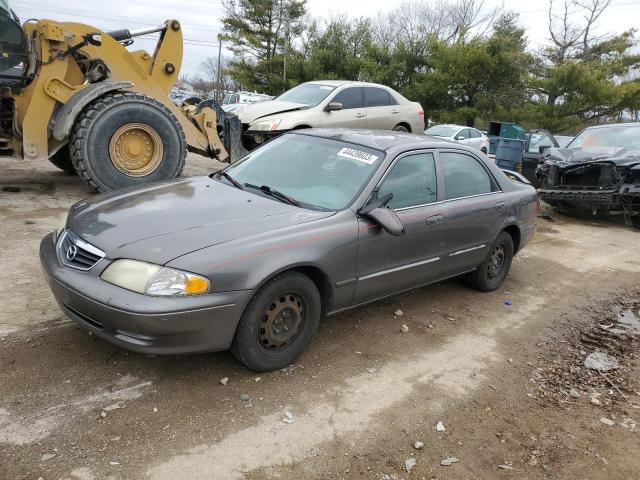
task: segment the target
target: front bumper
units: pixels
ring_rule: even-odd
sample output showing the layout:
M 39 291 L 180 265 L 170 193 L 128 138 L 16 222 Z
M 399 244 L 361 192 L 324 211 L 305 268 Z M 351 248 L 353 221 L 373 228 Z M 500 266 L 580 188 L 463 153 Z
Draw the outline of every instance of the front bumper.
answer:
M 600 191 L 598 190 L 577 190 L 561 189 L 543 188 L 539 190 L 540 199 L 546 201 L 562 201 L 587 203 L 595 205 L 611 205 L 615 203 L 617 190 Z
M 249 290 L 225 292 L 189 297 L 151 297 L 126 290 L 101 280 L 96 272 L 85 272 L 64 266 L 58 261 L 52 233 L 43 239 L 40 246 L 40 260 L 48 283 L 63 312 L 74 321 L 97 336 L 117 345 L 135 351 L 152 354 L 175 354 L 220 351 L 230 348 L 238 321 L 253 292 Z
M 243 127 L 244 132 L 242 139 L 243 145 L 247 150 L 251 150 L 271 140 L 272 139 L 290 131 L 290 130 L 261 131 L 259 130 L 250 130 L 248 125 L 244 124 Z

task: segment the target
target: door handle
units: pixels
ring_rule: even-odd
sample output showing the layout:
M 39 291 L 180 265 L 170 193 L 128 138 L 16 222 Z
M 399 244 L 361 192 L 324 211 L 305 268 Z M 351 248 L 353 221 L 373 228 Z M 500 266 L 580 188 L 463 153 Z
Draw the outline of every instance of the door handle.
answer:
M 399 114 L 400 112 L 399 110 L 395 109 L 390 112 L 393 114 Z
M 494 208 L 497 210 L 502 210 L 506 208 L 506 202 L 504 201 L 499 201 L 501 202 L 497 202 Z
M 444 216 L 440 214 L 439 214 L 428 217 L 426 220 L 427 225 L 437 225 L 442 223 L 444 218 Z
M 365 114 L 361 113 L 358 113 L 356 114 L 355 115 L 356 118 L 361 118 L 365 117 Z

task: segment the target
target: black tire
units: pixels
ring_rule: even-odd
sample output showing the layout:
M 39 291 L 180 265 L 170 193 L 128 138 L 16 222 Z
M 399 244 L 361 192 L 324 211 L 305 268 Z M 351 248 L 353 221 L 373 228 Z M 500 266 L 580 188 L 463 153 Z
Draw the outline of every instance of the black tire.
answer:
M 73 165 L 81 177 L 92 187 L 101 192 L 142 185 L 151 182 L 171 179 L 179 176 L 184 166 L 187 152 L 185 136 L 181 126 L 170 110 L 160 102 L 139 93 L 124 92 L 116 92 L 104 96 L 90 104 L 78 117 L 72 131 L 70 139 L 70 152 Z M 111 139 L 119 129 L 130 124 L 138 124 L 150 129 L 162 145 L 162 154 L 156 167 L 147 173 L 133 176 L 118 169 L 110 154 Z
M 507 275 L 510 269 L 513 257 L 514 250 L 513 239 L 507 232 L 502 231 L 493 243 L 485 260 L 475 271 L 471 272 L 467 275 L 467 279 L 470 285 L 478 290 L 486 292 L 493 291 L 500 287 Z M 499 265 L 493 263 L 499 257 Z
M 640 231 L 640 214 L 637 214 L 631 217 L 631 222 L 634 228 L 639 229 Z
M 317 329 L 321 314 L 321 297 L 314 283 L 306 276 L 298 272 L 286 272 L 271 279 L 260 288 L 246 308 L 241 317 L 230 349 L 236 359 L 252 370 L 259 372 L 281 369 L 291 364 L 307 347 Z M 293 310 L 286 305 L 294 299 L 303 315 L 294 318 L 293 325 L 289 323 L 292 332 L 276 329 L 284 328 L 280 322 L 291 321 Z M 283 345 L 277 345 L 273 340 L 285 341 Z M 295 318 L 301 318 L 294 331 Z M 290 339 L 276 337 L 281 334 L 285 336 L 290 335 Z M 270 312 L 275 315 L 270 319 Z
M 404 125 L 399 124 L 401 125 L 396 125 L 393 129 L 393 131 L 403 132 L 410 133 L 410 130 Z
M 68 145 L 65 145 L 49 158 L 49 161 L 55 166 L 66 173 L 70 175 L 78 175 L 74 167 L 70 156 L 69 149 Z

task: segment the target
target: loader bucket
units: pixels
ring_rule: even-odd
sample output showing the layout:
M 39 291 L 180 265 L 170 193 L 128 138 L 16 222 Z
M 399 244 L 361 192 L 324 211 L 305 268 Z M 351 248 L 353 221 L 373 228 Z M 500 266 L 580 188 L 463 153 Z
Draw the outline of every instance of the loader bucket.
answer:
M 242 125 L 238 117 L 232 114 L 225 112 L 216 101 L 212 99 L 208 99 L 199 103 L 196 111 L 199 112 L 206 107 L 212 108 L 215 111 L 218 122 L 221 127 L 220 137 L 224 147 L 229 155 L 229 163 L 233 163 L 245 156 L 248 152 L 242 144 L 242 136 L 243 134 Z

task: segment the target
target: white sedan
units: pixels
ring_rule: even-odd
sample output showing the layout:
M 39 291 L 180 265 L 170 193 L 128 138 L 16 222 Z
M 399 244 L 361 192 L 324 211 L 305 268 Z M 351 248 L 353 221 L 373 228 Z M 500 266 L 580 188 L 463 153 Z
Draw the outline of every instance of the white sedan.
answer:
M 428 128 L 424 133 L 431 136 L 452 140 L 477 149 L 481 151 L 485 154 L 488 154 L 490 146 L 489 138 L 484 134 L 475 128 L 458 125 L 446 124 L 440 124 Z

